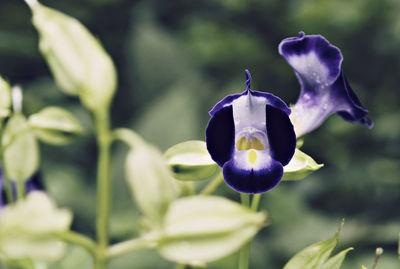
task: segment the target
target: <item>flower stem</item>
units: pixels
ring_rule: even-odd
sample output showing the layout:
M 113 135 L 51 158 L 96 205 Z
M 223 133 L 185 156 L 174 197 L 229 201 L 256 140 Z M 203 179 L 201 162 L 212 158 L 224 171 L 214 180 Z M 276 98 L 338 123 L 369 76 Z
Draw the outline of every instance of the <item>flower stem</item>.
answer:
M 106 268 L 107 259 L 105 254 L 109 243 L 109 218 L 111 207 L 111 191 L 110 168 L 110 153 L 111 137 L 110 132 L 109 109 L 105 109 L 95 113 L 94 115 L 96 130 L 96 136 L 99 153 L 98 159 L 97 176 L 97 209 L 96 224 L 97 248 L 95 259 L 95 269 L 102 269 Z
M 239 258 L 238 269 L 248 269 L 249 265 L 250 251 L 250 242 L 248 242 L 241 248 L 239 254 Z M 250 207 L 250 195 L 245 193 L 240 193 L 241 201 L 242 205 L 246 207 Z
M 23 199 L 25 195 L 25 184 L 24 180 L 19 179 L 17 182 L 17 200 L 19 201 Z
M 107 251 L 107 258 L 111 259 L 131 252 L 136 250 L 148 248 L 152 248 L 156 247 L 157 243 L 154 239 L 150 238 L 146 238 L 145 237 L 141 238 L 137 238 L 118 243 L 109 247 Z
M 209 182 L 199 194 L 202 195 L 208 195 L 214 192 L 223 181 L 223 174 L 221 171 L 216 177 Z
M 257 212 L 261 197 L 262 194 L 260 193 L 256 193 L 258 194 L 254 194 L 253 197 L 251 205 L 251 209 L 255 212 Z
M 93 240 L 82 234 L 72 231 L 65 231 L 67 232 L 56 233 L 55 235 L 59 238 L 65 242 L 80 246 L 84 248 L 90 253 L 95 256 L 96 250 L 96 244 Z
M 1 155 L 0 153 L 2 168 L 2 173 L 4 188 L 6 195 L 6 200 L 8 204 L 12 204 L 14 202 L 12 188 L 11 182 L 8 176 L 7 170 L 4 164 L 4 152 L 3 150 L 4 148 L 1 149 Z

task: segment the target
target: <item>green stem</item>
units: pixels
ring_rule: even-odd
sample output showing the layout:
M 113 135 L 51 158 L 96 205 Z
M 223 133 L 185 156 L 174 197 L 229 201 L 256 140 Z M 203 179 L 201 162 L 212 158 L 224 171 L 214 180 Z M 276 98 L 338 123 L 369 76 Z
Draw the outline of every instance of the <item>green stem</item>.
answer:
M 250 206 L 250 195 L 245 193 L 240 193 L 241 202 L 243 206 L 248 207 Z
M 133 131 L 127 128 L 117 128 L 119 129 L 115 129 L 112 133 L 112 140 L 119 140 L 127 144 L 128 145 L 133 148 L 139 144 L 144 143 L 144 140 L 138 135 Z
M 133 239 L 118 243 L 109 247 L 106 255 L 108 259 L 114 258 L 131 252 L 136 250 L 148 248 L 152 248 L 156 247 L 157 243 L 154 239 L 144 238 L 136 238 L 134 239 Z
M 11 182 L 10 182 L 5 164 L 4 152 L 5 150 L 4 146 L 1 146 L 0 159 L 1 164 L 2 168 L 3 184 L 6 195 L 6 200 L 8 204 L 12 204 L 14 202 L 12 189 Z M 3 132 L 1 132 L 0 135 L 0 141 L 2 141 L 3 136 Z M 0 120 L 1 127 L 3 127 L 3 120 L 4 119 Z
M 251 209 L 255 212 L 257 212 L 261 197 L 262 194 L 260 193 L 256 194 L 254 194 L 253 197 L 251 205 Z
M 241 248 L 239 254 L 239 258 L 238 269 L 248 269 L 249 265 L 250 251 L 250 242 L 248 242 Z M 241 201 L 242 205 L 246 207 L 249 207 L 250 205 L 250 195 L 245 193 L 240 193 Z
M 239 256 L 239 260 L 238 269 L 248 269 L 249 267 L 250 249 L 250 242 L 246 243 L 240 250 Z
M 90 254 L 95 255 L 96 253 L 96 244 L 93 240 L 82 234 L 72 231 L 65 231 L 67 232 L 57 233 L 55 234 L 57 237 L 65 242 L 80 246 L 86 249 Z
M 94 114 L 96 130 L 96 136 L 99 153 L 98 159 L 97 176 L 97 208 L 96 225 L 97 247 L 97 251 L 95 257 L 95 269 L 102 269 L 106 268 L 107 259 L 105 254 L 109 243 L 109 219 L 111 207 L 111 191 L 110 168 L 111 159 L 110 154 L 111 137 L 110 132 L 109 109 L 105 109 Z
M 25 184 L 24 180 L 18 180 L 17 183 L 17 200 L 19 201 L 23 199 L 25 195 Z
M 223 181 L 223 174 L 221 171 L 215 178 L 210 181 L 199 194 L 202 195 L 208 195 L 214 192 Z

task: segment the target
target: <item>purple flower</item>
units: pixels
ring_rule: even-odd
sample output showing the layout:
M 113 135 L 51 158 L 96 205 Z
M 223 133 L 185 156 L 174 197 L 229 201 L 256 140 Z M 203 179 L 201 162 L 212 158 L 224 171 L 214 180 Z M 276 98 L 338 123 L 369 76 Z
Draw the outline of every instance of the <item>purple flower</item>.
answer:
M 374 125 L 371 120 L 366 117 L 368 112 L 362 105 L 348 83 L 341 67 L 343 59 L 341 52 L 338 48 L 332 45 L 322 35 L 305 35 L 301 31 L 298 37 L 285 38 L 279 45 L 279 52 L 293 68 L 301 86 L 301 90 L 299 98 L 292 109 L 292 113 L 290 117 L 293 123 L 297 137 L 299 137 L 315 129 L 330 115 L 337 112 L 344 119 L 353 123 L 360 123 L 370 128 Z
M 281 180 L 283 172 L 283 166 L 287 164 L 293 156 L 296 144 L 296 138 L 293 127 L 289 119 L 290 110 L 282 100 L 269 93 L 250 90 L 251 77 L 246 69 L 246 90 L 240 94 L 229 95 L 215 105 L 209 113 L 211 118 L 206 129 L 206 138 L 207 148 L 213 160 L 223 168 L 223 173 L 226 183 L 236 191 L 247 193 L 258 193 L 265 192 L 276 186 Z
M 28 193 L 35 190 L 43 190 L 43 186 L 40 179 L 39 174 L 37 173 L 31 178 L 25 182 L 25 187 L 26 193 Z M 0 211 L 2 207 L 6 206 L 7 202 L 6 195 L 4 187 L 4 183 L 3 174 L 1 168 L 0 169 Z M 16 197 L 16 183 L 12 180 L 11 185 L 12 189 L 14 198 Z

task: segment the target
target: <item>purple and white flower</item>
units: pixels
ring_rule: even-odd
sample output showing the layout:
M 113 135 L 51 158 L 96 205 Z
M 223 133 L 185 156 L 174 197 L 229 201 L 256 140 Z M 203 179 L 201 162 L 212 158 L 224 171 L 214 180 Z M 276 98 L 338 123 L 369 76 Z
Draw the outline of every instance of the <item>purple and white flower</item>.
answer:
M 259 193 L 268 191 L 279 183 L 283 174 L 283 166 L 287 164 L 293 156 L 296 144 L 296 138 L 293 127 L 289 118 L 290 110 L 282 100 L 269 93 L 250 90 L 251 77 L 246 69 L 246 90 L 240 94 L 229 95 L 215 105 L 209 113 L 211 118 L 206 129 L 206 136 L 207 148 L 213 160 L 223 168 L 223 173 L 226 183 L 236 191 L 247 193 Z
M 373 124 L 371 120 L 366 116 L 368 111 L 363 107 L 347 81 L 341 67 L 343 57 L 339 48 L 332 45 L 321 35 L 306 35 L 301 31 L 298 37 L 285 38 L 279 45 L 279 52 L 293 68 L 301 86 L 300 96 L 292 109 L 292 113 L 290 117 L 293 123 L 297 137 L 299 137 L 317 128 L 330 114 L 337 113 L 344 119 L 353 123 L 359 123 L 371 128 Z

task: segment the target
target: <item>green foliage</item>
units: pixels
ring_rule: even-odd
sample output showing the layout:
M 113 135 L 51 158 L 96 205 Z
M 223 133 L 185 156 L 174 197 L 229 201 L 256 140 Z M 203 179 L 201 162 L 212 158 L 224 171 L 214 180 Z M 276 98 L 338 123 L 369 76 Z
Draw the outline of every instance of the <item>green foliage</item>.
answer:
M 27 1 L 31 8 L 33 15 L 33 23 L 40 35 L 40 40 L 39 47 L 49 66 L 52 71 L 58 85 L 66 94 L 78 95 L 84 105 L 93 111 L 99 111 L 108 108 L 115 92 L 117 83 L 116 72 L 113 62 L 101 45 L 81 23 L 75 19 L 58 11 L 44 6 L 40 4 L 36 1 Z
M 159 245 L 159 249 L 161 253 L 165 258 L 176 262 L 190 264 L 198 262 L 210 262 L 230 254 L 237 250 L 251 239 L 265 223 L 266 219 L 266 214 L 262 212 L 256 213 L 240 205 L 225 198 L 213 196 L 193 196 L 195 197 L 181 198 L 173 202 L 170 206 L 164 218 L 164 225 Z
M 349 248 L 340 252 L 336 255 L 329 258 L 330 254 L 336 246 L 338 242 L 341 226 L 338 232 L 331 238 L 314 244 L 304 249 L 298 253 L 285 265 L 283 269 L 340 269 L 342 263 L 347 253 L 354 248 Z
M 39 112 L 30 116 L 28 120 L 30 126 L 34 132 L 36 136 L 44 142 L 51 144 L 60 145 L 68 143 L 77 135 L 81 134 L 84 131 L 78 120 L 71 113 L 64 109 L 59 107 L 47 107 Z
M 45 193 L 39 192 L 33 192 L 28 195 L 24 201 L 21 201 L 16 204 L 5 207 L 1 213 L 0 220 L 0 258 L 3 260 L 12 260 L 29 258 L 36 261 L 45 262 L 49 262 L 57 260 L 63 255 L 65 244 L 54 238 L 54 233 L 63 232 L 68 230 L 72 220 L 72 215 L 70 211 L 65 209 L 58 209 L 53 201 L 49 199 Z
M 25 181 L 37 171 L 39 163 L 39 150 L 37 141 L 35 136 L 31 130 L 25 117 L 21 113 L 16 113 L 8 121 L 3 134 L 1 144 L 2 146 L 4 165 L 6 169 L 8 177 L 13 180 L 20 181 Z
M 290 161 L 285 167 L 284 165 L 284 173 L 282 179 L 283 181 L 292 180 L 299 180 L 318 170 L 324 166 L 323 164 L 318 164 L 309 156 L 298 149 L 296 147 L 295 152 L 293 157 Z
M 208 152 L 206 147 L 206 143 L 202 141 L 187 141 L 173 146 L 166 151 L 164 155 L 168 164 L 172 169 L 175 178 L 180 180 L 187 181 L 194 181 L 201 180 L 209 178 L 214 175 L 217 170 L 218 166 L 211 158 Z

